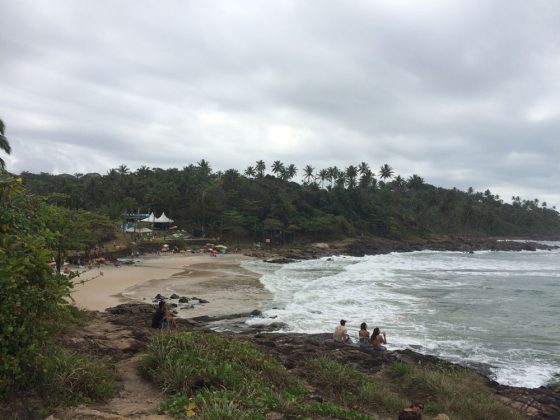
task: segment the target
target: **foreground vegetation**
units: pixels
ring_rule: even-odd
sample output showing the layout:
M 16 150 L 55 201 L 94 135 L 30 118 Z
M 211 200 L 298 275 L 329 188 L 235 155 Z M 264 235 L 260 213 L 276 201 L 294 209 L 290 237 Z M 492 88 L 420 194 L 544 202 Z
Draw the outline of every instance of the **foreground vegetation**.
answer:
M 265 162 L 259 161 L 242 174 L 235 169 L 213 172 L 208 162 L 204 160 L 178 170 L 142 167 L 133 173 L 124 165 L 110 171 L 105 175 L 95 174 L 58 175 L 22 173 L 25 185 L 34 193 L 40 195 L 60 193 L 65 195 L 64 205 L 71 209 L 82 209 L 102 214 L 116 221 L 126 212 L 145 211 L 166 212 L 181 227 L 197 235 L 220 236 L 232 239 L 262 240 L 264 234 L 276 243 L 294 240 L 323 240 L 367 234 L 396 238 L 434 234 L 448 234 L 545 237 L 560 236 L 560 219 L 557 212 L 538 200 L 523 200 L 514 196 L 509 204 L 489 191 L 479 192 L 440 188 L 427 184 L 418 174 L 405 179 L 395 174 L 392 168 L 385 163 L 376 174 L 366 162 L 341 169 L 334 167 L 318 170 L 308 165 L 303 170 L 302 183 L 292 182 L 297 173 L 295 166 L 276 161 L 267 173 Z
M 53 255 L 63 251 L 61 240 L 79 244 L 76 234 L 56 228 L 57 223 L 72 226 L 71 222 L 64 221 L 65 209 L 55 209 L 42 200 L 29 194 L 22 188 L 20 180 L 0 172 L 0 302 L 0 317 L 2 321 L 0 327 L 0 406 L 7 406 L 23 398 L 36 400 L 36 407 L 47 407 L 75 403 L 105 397 L 113 391 L 112 375 L 103 362 L 65 351 L 54 344 L 53 337 L 75 326 L 83 317 L 67 300 L 71 287 L 71 278 L 54 272 L 49 264 Z M 90 225 L 86 223 L 78 228 L 82 232 Z
M 278 413 L 298 418 L 320 418 L 363 419 L 394 417 L 414 399 L 425 401 L 425 414 L 434 416 L 442 412 L 454 419 L 510 419 L 523 418 L 491 398 L 491 391 L 480 376 L 461 368 L 440 366 L 433 368 L 414 366 L 395 361 L 378 374 L 365 373 L 352 365 L 342 364 L 327 357 L 314 357 L 305 361 L 305 368 L 288 371 L 275 359 L 259 351 L 248 342 L 211 333 L 198 333 L 190 332 L 175 334 L 163 332 L 152 338 L 142 365 L 142 372 L 170 395 L 160 409 L 178 418 L 191 417 L 210 419 L 232 418 L 241 419 L 264 419 L 271 413 Z

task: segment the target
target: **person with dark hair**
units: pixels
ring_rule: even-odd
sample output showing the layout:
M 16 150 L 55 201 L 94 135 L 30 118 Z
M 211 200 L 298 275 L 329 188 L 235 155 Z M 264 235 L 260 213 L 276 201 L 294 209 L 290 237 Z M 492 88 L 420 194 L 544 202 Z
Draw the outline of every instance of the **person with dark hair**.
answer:
M 367 325 L 364 321 L 360 326 L 359 337 L 359 346 L 362 348 L 369 348 L 369 333 L 367 330 Z
M 176 322 L 172 315 L 170 314 L 168 309 L 167 304 L 164 300 L 160 300 L 158 304 L 158 308 L 154 314 L 152 318 L 152 328 L 166 329 L 169 328 L 177 328 Z
M 398 420 L 422 420 L 422 411 L 424 407 L 423 403 L 417 401 L 413 401 L 410 407 L 403 409 L 399 415 Z
M 333 335 L 333 339 L 336 341 L 343 343 L 348 343 L 350 339 L 347 329 L 345 326 L 346 322 L 346 320 L 342 319 L 341 321 L 340 319 L 340 323 L 341 324 L 336 327 Z
M 380 328 L 376 327 L 373 332 L 371 336 L 370 342 L 371 346 L 374 351 L 387 351 L 387 348 L 382 345 L 383 344 L 387 344 L 386 337 L 386 332 L 380 333 Z

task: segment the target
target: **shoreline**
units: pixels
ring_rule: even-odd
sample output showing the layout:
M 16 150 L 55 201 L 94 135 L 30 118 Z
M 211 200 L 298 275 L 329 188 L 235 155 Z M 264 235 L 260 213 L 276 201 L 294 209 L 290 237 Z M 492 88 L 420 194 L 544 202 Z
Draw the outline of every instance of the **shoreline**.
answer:
M 125 303 L 152 303 L 157 294 L 168 296 L 174 293 L 188 297 L 202 299 L 208 303 L 189 305 L 182 305 L 177 308 L 179 317 L 189 318 L 204 316 L 222 316 L 257 309 L 271 299 L 271 295 L 259 281 L 260 275 L 241 267 L 241 262 L 252 258 L 238 254 L 229 254 L 213 257 L 206 255 L 175 255 L 137 258 L 134 265 L 106 266 L 81 272 L 79 277 L 75 278 L 71 298 L 76 306 L 83 309 L 101 311 Z

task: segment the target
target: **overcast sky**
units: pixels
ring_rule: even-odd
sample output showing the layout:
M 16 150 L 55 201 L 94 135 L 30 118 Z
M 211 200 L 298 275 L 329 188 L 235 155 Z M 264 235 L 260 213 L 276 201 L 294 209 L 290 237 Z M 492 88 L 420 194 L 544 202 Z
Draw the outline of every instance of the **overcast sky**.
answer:
M 432 185 L 494 191 L 509 201 L 512 195 L 540 199 L 560 208 L 560 2 L 556 0 L 373 1 L 286 0 L 270 1 L 200 1 L 88 0 L 46 1 L 0 0 L 0 116 L 5 122 L 13 155 L 4 158 L 11 172 L 102 173 L 119 165 L 181 168 L 205 158 L 215 170 L 235 168 L 241 171 L 261 158 L 270 165 L 274 160 L 322 168 L 367 162 L 375 169 L 386 162 L 405 178 L 416 172 Z

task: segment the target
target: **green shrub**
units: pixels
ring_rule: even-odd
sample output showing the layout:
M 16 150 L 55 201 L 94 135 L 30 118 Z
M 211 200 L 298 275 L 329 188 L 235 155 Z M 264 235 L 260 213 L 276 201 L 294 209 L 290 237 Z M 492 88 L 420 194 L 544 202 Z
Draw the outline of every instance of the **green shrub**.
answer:
M 393 391 L 402 395 L 408 400 L 420 400 L 425 402 L 425 413 L 430 414 L 445 413 L 454 419 L 512 419 L 523 418 L 520 414 L 514 413 L 508 408 L 492 398 L 492 391 L 486 384 L 485 379 L 473 372 L 466 369 L 454 366 L 445 367 L 441 365 L 430 368 L 418 367 L 401 362 L 394 362 L 384 370 L 383 375 L 387 382 L 392 384 Z
M 94 359 L 90 357 L 68 352 L 56 347 L 51 347 L 39 357 L 34 376 L 34 386 L 35 390 L 49 406 L 64 405 L 73 405 L 79 403 L 105 399 L 111 396 L 115 392 L 114 374 L 106 365 L 105 360 Z
M 172 394 L 160 408 L 178 418 L 196 416 L 206 419 L 265 419 L 268 413 L 277 412 L 296 417 L 307 416 L 321 416 L 354 419 L 367 418 L 355 412 L 331 403 L 320 404 L 314 401 L 308 401 L 309 391 L 301 385 L 299 379 L 286 370 L 277 360 L 258 351 L 250 343 L 237 339 L 227 338 L 213 333 L 190 333 L 170 334 L 164 331 L 154 336 L 148 346 L 148 353 L 144 358 L 141 365 L 142 372 Z
M 69 294 L 70 286 L 69 280 L 63 276 L 53 274 L 48 264 L 51 256 L 47 248 L 51 234 L 45 227 L 37 200 L 24 192 L 17 179 L 8 178 L 9 181 L 0 183 L 0 303 L 0 323 L 0 400 L 8 395 L 31 386 L 26 380 L 35 362 L 37 351 L 48 338 L 52 330 L 51 326 L 59 320 L 62 312 L 68 306 L 64 299 Z
M 348 407 L 361 409 L 371 413 L 395 413 L 407 405 L 407 400 L 394 393 L 376 378 L 365 374 L 357 370 L 354 366 L 342 364 L 330 358 L 320 357 L 307 360 L 306 366 L 307 380 L 316 386 L 324 393 L 335 401 Z

